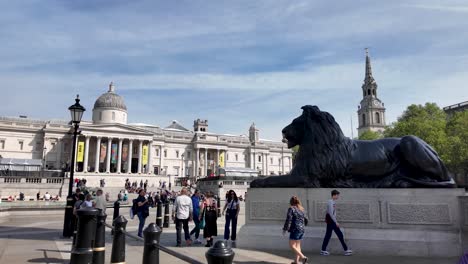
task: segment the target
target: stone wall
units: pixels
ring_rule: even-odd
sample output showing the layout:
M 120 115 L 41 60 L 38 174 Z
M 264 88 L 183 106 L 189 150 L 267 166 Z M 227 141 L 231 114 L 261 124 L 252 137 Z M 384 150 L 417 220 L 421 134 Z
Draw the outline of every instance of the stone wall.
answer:
M 464 189 L 340 189 L 341 194 L 337 204 L 337 217 L 346 238 L 354 249 L 363 254 L 431 256 L 459 256 L 462 251 L 462 231 L 468 228 L 468 198 L 464 197 L 465 193 Z M 262 188 L 254 188 L 248 190 L 248 198 L 246 206 L 246 225 L 240 231 L 250 233 L 247 240 L 241 239 L 239 245 L 283 249 L 287 249 L 287 244 L 269 237 L 266 245 L 253 238 L 253 234 L 258 234 L 265 239 L 266 234 L 279 235 L 289 206 L 289 200 L 292 195 L 298 195 L 306 210 L 309 220 L 304 243 L 315 251 L 319 250 L 325 230 L 325 216 L 326 204 L 332 189 L 314 189 L 286 188 L 282 189 Z M 331 242 L 331 250 L 341 250 L 338 242 Z

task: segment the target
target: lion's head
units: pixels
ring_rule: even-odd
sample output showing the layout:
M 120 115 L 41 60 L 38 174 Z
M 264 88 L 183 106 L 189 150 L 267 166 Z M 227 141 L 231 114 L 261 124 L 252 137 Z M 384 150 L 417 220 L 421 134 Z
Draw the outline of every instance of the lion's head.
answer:
M 284 141 L 287 141 L 288 148 L 291 148 L 297 145 L 309 144 L 316 145 L 326 145 L 331 146 L 341 141 L 344 137 L 344 136 L 339 126 L 334 119 L 333 116 L 326 112 L 323 112 L 316 106 L 307 105 L 302 107 L 303 111 L 302 115 L 294 119 L 291 124 L 285 127 L 282 131 Z

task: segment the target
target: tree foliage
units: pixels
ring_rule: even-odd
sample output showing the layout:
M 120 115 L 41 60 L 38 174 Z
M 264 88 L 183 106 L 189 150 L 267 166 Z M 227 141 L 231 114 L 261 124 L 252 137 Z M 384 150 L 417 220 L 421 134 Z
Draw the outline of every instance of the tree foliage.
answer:
M 459 175 L 468 175 L 468 111 L 458 112 L 448 117 L 445 112 L 434 103 L 427 103 L 424 105 L 410 105 L 398 120 L 386 129 L 384 133 L 384 137 L 401 137 L 407 135 L 414 135 L 419 137 L 425 141 L 435 149 L 441 158 L 447 165 L 452 172 Z
M 373 140 L 381 138 L 383 136 L 380 133 L 368 130 L 368 131 L 363 132 L 359 137 L 359 140 Z

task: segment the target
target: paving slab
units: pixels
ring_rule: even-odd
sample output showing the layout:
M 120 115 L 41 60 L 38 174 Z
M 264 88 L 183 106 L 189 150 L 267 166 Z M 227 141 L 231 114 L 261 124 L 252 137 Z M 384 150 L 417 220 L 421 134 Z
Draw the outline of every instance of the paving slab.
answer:
M 72 240 L 61 238 L 63 219 L 63 214 L 53 216 L 49 215 L 28 217 L 23 216 L 17 217 L 11 217 L 0 225 L 0 263 L 16 264 L 33 263 L 45 263 L 49 264 L 60 263 L 69 263 Z M 425 258 L 374 256 L 360 256 L 358 251 L 354 256 L 348 257 L 340 255 L 321 256 L 314 250 L 306 250 L 306 255 L 310 258 L 310 263 L 325 264 L 368 264 L 395 264 L 452 264 L 458 262 L 458 258 Z M 243 264 L 255 264 L 292 263 L 292 253 L 287 251 L 269 252 L 264 252 L 242 248 L 236 248 L 233 244 L 235 253 L 234 263 Z M 175 247 L 175 225 L 171 223 L 170 228 L 164 229 L 161 238 L 161 244 L 181 253 L 206 263 L 205 255 L 207 248 L 202 245 L 195 245 L 179 248 Z M 126 263 L 133 264 L 138 264 L 142 263 L 143 243 L 134 239 L 127 238 L 126 249 Z M 112 245 L 112 237 L 109 230 L 106 233 L 106 263 L 109 263 Z M 185 263 L 161 251 L 160 258 L 160 263 Z M 138 219 L 129 220 L 127 231 L 137 234 Z M 222 217 L 218 223 L 218 234 L 222 235 L 224 228 L 224 221 Z M 154 217 L 149 217 L 147 224 L 154 221 Z M 284 243 L 289 243 L 285 238 Z M 239 219 L 242 224 L 243 219 Z

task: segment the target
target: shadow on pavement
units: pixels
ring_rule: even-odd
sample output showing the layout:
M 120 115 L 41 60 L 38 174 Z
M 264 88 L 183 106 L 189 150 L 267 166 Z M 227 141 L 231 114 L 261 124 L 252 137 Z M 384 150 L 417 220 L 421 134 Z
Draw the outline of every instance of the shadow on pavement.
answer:
M 43 251 L 44 258 L 39 258 L 29 259 L 28 262 L 31 263 L 67 263 L 70 261 L 57 258 L 51 257 L 53 258 L 48 257 L 47 251 L 54 252 L 61 252 L 57 250 L 52 250 L 38 249 L 38 251 Z
M 0 238 L 5 238 L 9 239 L 13 238 L 22 239 L 41 240 L 45 240 L 50 241 L 54 237 L 61 236 L 63 230 L 47 228 L 27 227 L 13 227 L 6 229 L 0 230 Z M 51 235 L 45 235 L 49 233 Z

